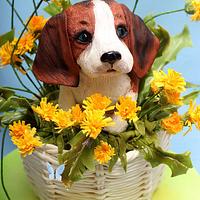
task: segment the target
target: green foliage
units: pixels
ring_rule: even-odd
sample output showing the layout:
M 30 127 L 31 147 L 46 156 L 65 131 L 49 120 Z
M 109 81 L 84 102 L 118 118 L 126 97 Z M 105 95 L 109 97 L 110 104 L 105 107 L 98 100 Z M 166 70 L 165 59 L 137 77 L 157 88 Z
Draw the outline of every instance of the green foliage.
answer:
M 28 116 L 27 118 L 27 111 L 25 110 L 21 110 L 23 111 L 8 112 L 3 113 L 3 115 L 0 114 L 0 120 L 1 118 L 0 125 L 7 125 L 11 124 L 15 121 L 22 120 L 27 120 Z
M 186 82 L 186 88 L 200 88 L 200 85 L 188 82 Z
M 0 124 L 3 125 L 7 125 L 11 124 L 15 121 L 22 120 L 29 120 L 30 118 L 30 114 L 28 111 L 28 109 L 30 109 L 32 101 L 34 101 L 26 98 L 20 97 L 15 96 L 15 92 L 9 89 L 3 88 L 1 86 L 0 91 Z
M 5 98 L 3 99 L 7 99 L 15 94 L 15 92 L 13 90 L 1 87 L 0 88 L 0 97 Z
M 58 14 L 62 11 L 61 6 L 60 8 L 57 4 L 56 6 L 56 3 L 52 2 L 53 3 L 49 3 L 44 9 L 44 11 L 46 11 L 49 15 L 54 16 Z
M 91 143 L 90 139 L 89 139 L 81 132 L 78 133 L 78 134 L 73 137 L 73 139 L 68 142 L 69 146 L 70 146 L 69 150 L 64 153 L 63 154 L 63 161 L 65 165 L 65 167 L 64 171 L 62 175 L 62 180 L 66 187 L 70 187 L 73 182 L 79 180 L 82 176 L 85 171 L 89 168 L 90 169 L 94 169 L 94 166 L 93 161 L 94 163 L 92 148 L 90 147 Z
M 12 42 L 14 38 L 15 31 L 13 28 L 12 30 L 0 36 L 0 47 L 6 43 L 8 41 Z
M 54 16 L 60 13 L 64 10 L 67 9 L 70 5 L 71 7 L 71 3 L 70 0 L 61 0 L 59 1 L 61 5 L 62 6 L 60 6 L 53 2 L 49 3 L 48 6 L 47 5 L 44 9 L 49 15 Z
M 117 151 L 118 153 L 119 159 L 120 157 L 121 164 L 124 170 L 127 171 L 127 162 L 126 147 L 126 143 L 124 139 L 122 138 L 124 137 L 117 137 L 118 147 Z
M 187 47 L 191 47 L 192 45 L 192 43 L 189 31 L 187 26 L 185 26 L 182 32 L 179 34 L 170 38 L 170 42 L 168 46 L 164 51 L 161 57 L 157 58 L 154 63 L 152 68 L 154 69 L 152 70 L 162 70 L 164 66 L 165 66 L 169 63 L 176 60 L 176 58 L 178 54 L 183 48 Z
M 191 100 L 193 101 L 194 100 L 199 96 L 200 92 L 200 90 L 196 91 L 194 91 L 184 96 L 183 97 L 183 103 L 187 105 L 189 104 Z
M 159 166 L 161 164 L 165 164 L 169 166 L 172 172 L 172 176 L 177 176 L 183 174 L 185 174 L 189 168 L 192 168 L 192 165 L 189 152 L 187 152 L 183 154 L 175 154 L 164 150 L 160 147 L 155 145 L 157 140 L 151 136 L 145 135 L 136 140 L 134 138 L 130 140 L 129 138 L 128 143 L 129 147 L 133 146 L 132 147 L 132 150 L 135 149 L 139 150 L 144 156 L 144 159 L 148 161 L 152 166 L 153 167 Z
M 108 168 L 109 172 L 112 172 L 112 170 L 114 166 L 118 160 L 119 156 L 118 154 L 119 144 L 115 136 L 110 134 L 107 136 L 109 136 L 107 142 L 108 140 L 108 142 L 115 150 L 115 154 L 111 159 L 109 163 L 109 167 Z
M 148 21 L 150 22 L 146 24 L 148 27 L 155 35 L 159 40 L 160 42 L 160 46 L 159 51 L 157 55 L 157 57 L 163 56 L 162 55 L 164 51 L 168 46 L 170 42 L 170 36 L 167 30 L 160 26 L 161 25 L 156 25 L 156 24 L 155 20 L 150 20 L 152 21 Z M 152 18 L 152 15 L 151 15 L 144 17 L 144 21 L 146 21 Z
M 192 168 L 192 165 L 190 157 L 190 152 L 188 152 L 181 154 L 176 154 L 169 152 L 165 151 L 159 147 L 157 147 L 153 144 L 149 145 L 146 145 L 144 149 L 145 150 L 142 150 L 145 159 L 151 163 L 152 167 L 155 167 L 160 165 L 161 164 L 165 164 L 169 166 L 172 172 L 172 177 L 177 176 L 183 174 L 185 174 L 189 168 Z

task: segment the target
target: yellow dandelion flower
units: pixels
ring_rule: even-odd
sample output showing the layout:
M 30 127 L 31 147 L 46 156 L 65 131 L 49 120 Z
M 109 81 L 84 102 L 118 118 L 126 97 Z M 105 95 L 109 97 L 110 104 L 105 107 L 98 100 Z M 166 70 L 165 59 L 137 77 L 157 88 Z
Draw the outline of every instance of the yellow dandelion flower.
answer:
M 86 98 L 83 102 L 83 107 L 84 109 L 93 110 L 103 110 L 107 111 L 115 109 L 114 108 L 114 106 L 108 106 L 113 102 L 110 100 L 111 99 L 105 96 L 103 96 L 99 93 L 97 93 L 92 95 L 91 96 Z
M 101 140 L 100 145 L 97 146 L 94 150 L 94 156 L 95 158 L 100 164 L 104 164 L 108 163 L 108 162 L 112 157 L 113 156 L 115 155 L 115 149 L 109 144 L 106 142 L 102 141 Z
M 167 99 L 168 103 L 174 104 L 177 105 L 182 105 L 182 99 L 180 98 L 181 92 L 185 91 L 186 82 L 185 81 L 181 74 L 177 72 L 172 69 L 168 69 L 168 74 L 166 74 L 162 71 L 156 72 L 158 71 L 154 71 L 153 74 L 153 79 L 151 83 L 151 88 L 154 93 L 157 92 L 158 92 L 158 90 L 162 88 L 163 89 L 162 91 L 164 95 Z
M 58 0 L 51 0 L 54 4 L 55 2 L 55 6 L 56 5 L 59 7 L 63 6 L 62 5 L 60 1 Z
M 138 120 L 137 113 L 137 112 L 141 110 L 141 107 L 139 106 L 137 106 L 137 102 L 132 100 L 133 99 L 129 96 L 126 97 L 123 96 L 119 97 L 119 103 L 116 104 L 116 107 L 118 111 L 114 113 L 117 115 L 118 115 L 122 117 L 122 119 L 127 119 L 131 121 L 136 122 Z
M 17 121 L 19 122 L 14 122 L 13 125 L 9 125 L 10 135 L 12 137 L 18 138 L 21 137 L 27 132 L 31 133 L 33 136 L 36 132 L 37 131 L 33 128 L 32 130 L 30 124 L 25 124 L 25 121 Z
M 34 45 L 35 38 L 34 37 L 32 34 L 33 33 L 26 33 L 19 41 L 17 46 L 16 53 L 17 54 L 22 55 L 26 53 L 26 52 L 30 52 L 33 49 Z M 13 44 L 16 44 L 17 40 L 16 38 L 13 42 Z
M 158 92 L 159 88 L 165 87 L 164 86 L 164 85 L 166 78 L 166 74 L 162 71 L 153 71 L 153 78 L 151 82 L 151 88 L 154 93 Z
M 185 81 L 181 74 L 172 69 L 168 69 L 168 74 L 166 75 L 166 79 L 164 85 L 164 90 L 168 90 L 169 92 L 169 90 L 174 91 L 178 93 L 180 93 L 184 91 L 185 91 L 186 82 Z
M 23 136 L 23 137 L 18 138 L 12 137 L 12 139 L 13 143 L 17 146 L 22 156 L 25 157 L 27 155 L 33 154 L 32 153 L 36 147 L 38 147 L 42 146 L 42 142 L 39 139 L 39 137 L 35 137 L 31 134 L 33 133 L 26 132 Z
M 48 20 L 49 19 L 46 19 L 42 16 L 33 16 L 30 21 L 28 25 L 28 28 L 29 32 L 35 33 L 36 32 L 40 32 L 43 28 Z
M 90 137 L 94 139 L 98 138 L 97 137 L 100 133 L 104 127 L 110 126 L 114 124 L 114 121 L 113 123 L 112 118 L 108 117 L 106 118 L 105 116 L 105 112 L 101 110 L 85 110 L 84 112 L 85 116 L 83 121 L 81 123 L 81 125 L 80 125 L 83 132 L 85 134 Z
M 77 123 L 81 123 L 84 118 L 84 114 L 81 109 L 79 104 L 78 104 L 74 106 L 73 106 L 71 110 L 72 116 L 72 120 L 76 122 Z
M 53 103 L 47 103 L 47 98 L 42 98 L 40 104 L 40 106 L 34 107 L 36 106 L 32 106 L 32 110 L 39 115 L 44 119 L 47 121 L 51 121 L 54 117 L 57 110 L 58 105 L 55 105 L 54 107 Z
M 14 45 L 8 41 L 9 42 L 7 42 L 3 45 L 1 46 L 0 51 L 0 65 L 4 65 L 11 64 L 11 56 L 13 51 Z M 16 54 L 16 52 L 14 52 L 12 59 L 13 59 L 13 63 L 20 62 L 21 62 L 21 60 Z
M 180 93 L 178 93 L 172 90 L 164 90 L 164 94 L 167 99 L 167 102 L 174 105 L 181 105 L 179 106 L 183 105 L 182 98 L 180 97 Z
M 67 111 L 65 111 L 61 109 L 59 109 L 55 114 L 53 118 L 53 120 L 56 124 L 57 128 L 56 126 L 56 129 L 60 129 L 60 131 L 64 129 L 74 125 L 75 121 L 72 120 L 72 115 L 71 110 Z
M 192 124 L 196 124 L 195 125 L 199 130 L 200 128 L 200 105 L 196 106 L 196 105 L 195 103 L 191 101 L 190 104 L 189 110 L 188 113 L 189 119 L 187 121 L 187 125 L 191 127 Z
M 181 92 L 185 91 L 186 82 L 185 81 L 181 74 L 172 69 L 168 69 L 168 74 L 166 74 L 162 71 L 154 71 L 153 74 L 153 79 L 151 83 L 151 85 L 152 91 L 157 92 L 159 88 L 163 88 L 165 90 L 169 91 L 173 91 L 177 93 L 181 93 Z
M 14 122 L 13 125 L 9 125 L 10 135 L 13 142 L 18 148 L 22 156 L 30 155 L 36 147 L 38 147 L 42 145 L 42 143 L 39 139 L 39 137 L 34 137 L 36 133 L 36 128 L 31 128 L 30 124 L 25 124 L 25 122 L 23 121 L 17 121 L 19 122 Z
M 191 17 L 192 20 L 195 21 L 199 21 L 200 19 L 200 1 L 198 0 L 194 0 L 192 1 L 192 5 L 193 7 L 195 12 L 194 13 Z
M 175 134 L 179 132 L 183 129 L 183 122 L 180 115 L 176 112 L 174 112 L 171 116 L 167 118 L 162 120 L 161 125 L 165 130 L 172 134 Z

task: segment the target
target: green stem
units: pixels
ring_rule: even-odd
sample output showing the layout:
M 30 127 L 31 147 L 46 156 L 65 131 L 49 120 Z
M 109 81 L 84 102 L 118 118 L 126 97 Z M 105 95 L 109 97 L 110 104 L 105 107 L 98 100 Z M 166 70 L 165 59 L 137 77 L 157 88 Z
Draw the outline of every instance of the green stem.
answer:
M 135 3 L 133 10 L 133 12 L 134 14 L 137 7 L 139 0 L 136 0 Z
M 25 25 L 25 26 L 20 35 L 15 45 L 14 46 L 11 56 L 11 64 L 13 65 L 14 64 L 13 61 L 13 57 L 14 51 L 15 51 L 22 36 L 27 28 L 28 25 L 32 18 L 39 8 L 43 1 L 44 0 L 40 0 L 40 1 L 33 12 L 32 13 L 29 19 Z
M 36 94 L 34 93 L 25 86 L 18 75 L 15 69 L 15 68 L 13 60 L 14 51 L 15 51 L 20 40 L 25 31 L 26 30 L 29 23 L 32 18 L 37 10 L 38 10 L 43 1 L 44 0 L 40 0 L 40 1 L 31 15 L 29 19 L 25 25 L 25 26 L 20 35 L 15 45 L 14 46 L 11 56 L 11 62 L 12 68 L 14 72 L 17 77 L 18 81 L 20 82 L 22 86 L 30 92 L 34 94 L 34 96 L 38 97 L 36 98 L 41 98 Z
M 179 10 L 174 10 L 160 13 L 155 15 L 151 18 L 146 21 L 145 20 L 145 24 L 146 24 L 152 20 L 160 16 L 166 15 L 179 12 L 185 11 L 185 9 L 177 9 Z
M 29 75 L 28 73 L 23 66 L 21 66 L 22 70 L 24 70 L 26 72 L 26 76 L 28 79 L 33 85 L 40 94 L 42 97 L 42 94 L 40 90 L 37 86 Z
M 43 93 L 44 91 L 44 89 L 42 85 L 36 77 L 32 70 L 31 71 L 34 77 L 42 91 Z M 31 70 L 31 67 L 27 60 L 26 61 L 26 57 L 28 59 L 32 59 L 28 56 L 26 55 L 22 56 L 24 57 L 26 63 Z M 42 95 L 42 94 L 41 93 L 41 95 Z
M 19 20 L 22 24 L 24 27 L 25 25 L 22 19 L 19 14 L 15 8 L 13 8 L 14 11 Z M 11 7 L 12 9 L 12 3 L 8 0 L 6 0 L 7 2 Z
M 7 87 L 3 87 L 1 88 L 13 90 L 20 91 L 28 93 L 30 93 L 30 92 L 26 90 L 21 88 L 9 87 L 5 86 Z M 31 94 L 32 94 L 32 93 L 31 92 Z
M 35 15 L 36 13 L 36 17 L 38 15 L 36 8 L 36 4 L 35 0 L 33 0 L 34 9 L 36 10 Z
M 14 27 L 14 8 L 15 0 L 12 0 L 12 4 L 11 17 L 11 29 L 15 28 Z
M 28 88 L 24 85 L 17 72 L 15 68 L 13 66 L 12 68 L 17 78 L 20 83 L 28 92 L 32 94 L 39 99 L 40 99 L 40 96 L 39 96 L 33 92 Z
M 3 166 L 4 168 L 3 163 L 4 159 L 3 156 L 4 152 L 5 138 L 8 127 L 9 126 L 6 126 L 3 133 L 2 139 L 1 154 L 1 182 L 3 189 L 4 192 L 8 200 L 10 200 L 10 197 L 6 189 L 4 182 L 4 179 Z

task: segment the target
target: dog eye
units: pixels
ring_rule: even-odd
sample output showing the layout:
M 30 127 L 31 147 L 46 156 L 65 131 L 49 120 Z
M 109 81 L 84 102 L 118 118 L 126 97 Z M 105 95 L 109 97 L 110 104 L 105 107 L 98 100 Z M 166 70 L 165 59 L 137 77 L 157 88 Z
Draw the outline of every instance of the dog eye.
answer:
M 119 27 L 118 25 L 116 32 L 119 38 L 121 38 L 121 39 L 127 36 L 128 34 L 127 28 L 125 26 L 121 25 Z
M 90 43 L 92 40 L 92 35 L 87 31 L 85 30 L 77 34 L 76 39 L 78 42 L 85 44 Z

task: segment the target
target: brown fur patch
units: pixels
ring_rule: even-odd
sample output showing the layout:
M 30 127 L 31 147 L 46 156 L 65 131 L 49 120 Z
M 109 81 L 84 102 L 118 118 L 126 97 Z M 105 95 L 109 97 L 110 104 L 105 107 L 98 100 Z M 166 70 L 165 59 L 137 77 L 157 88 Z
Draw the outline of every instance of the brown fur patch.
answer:
M 95 18 L 93 10 L 93 3 L 90 1 L 83 1 L 85 2 L 78 3 L 72 6 L 68 9 L 64 12 L 66 12 L 67 19 L 67 29 L 69 36 L 70 41 L 73 54 L 75 60 L 77 60 L 79 56 L 82 52 L 88 45 L 89 44 L 82 44 L 76 41 L 75 37 L 77 34 L 78 33 L 84 30 L 85 30 L 92 34 L 93 35 L 94 34 L 95 22 Z

